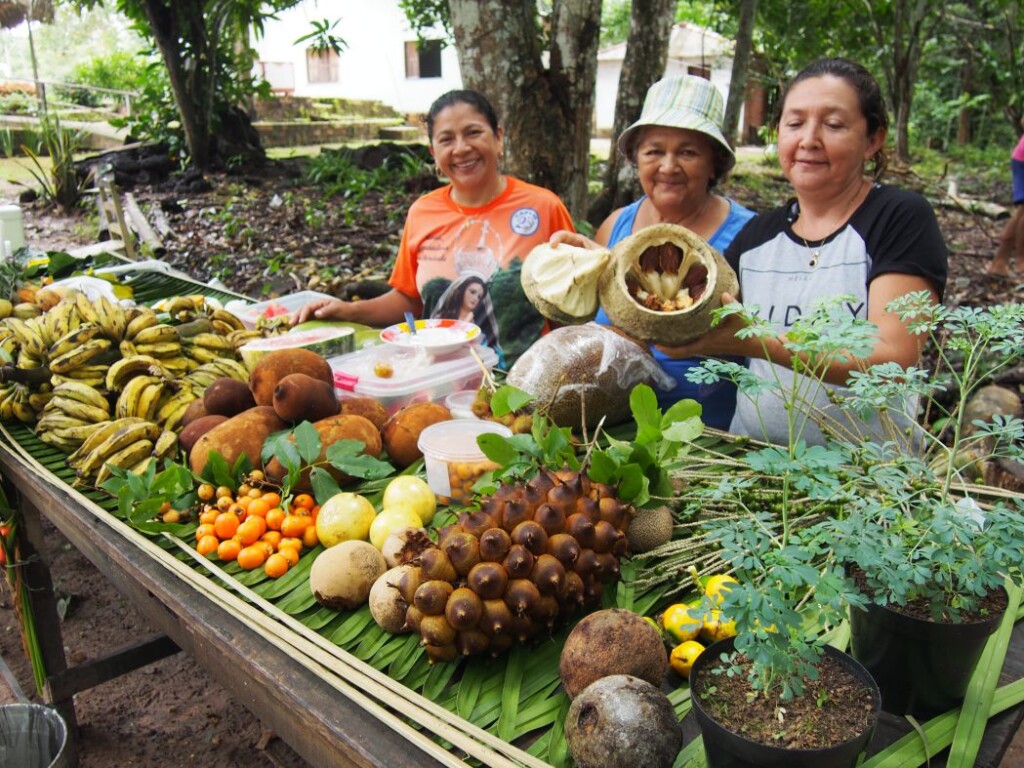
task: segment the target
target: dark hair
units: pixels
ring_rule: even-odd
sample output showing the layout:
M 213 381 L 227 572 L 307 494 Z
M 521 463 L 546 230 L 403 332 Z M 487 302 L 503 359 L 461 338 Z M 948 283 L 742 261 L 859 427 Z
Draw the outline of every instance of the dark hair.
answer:
M 487 295 L 487 286 L 484 280 L 479 275 L 471 274 L 461 280 L 454 291 L 450 291 L 442 304 L 438 306 L 437 310 L 438 316 L 445 317 L 449 317 L 457 319 L 461 310 L 464 297 L 471 284 L 479 284 L 484 290 L 484 295 Z
M 774 129 L 778 130 L 782 113 L 787 97 L 794 86 L 807 79 L 831 76 L 844 80 L 857 94 L 860 111 L 866 119 L 868 136 L 875 136 L 879 130 L 887 130 L 889 122 L 884 98 L 878 81 L 865 67 L 853 61 L 839 57 L 817 59 L 806 66 L 784 87 L 774 119 Z M 873 165 L 872 174 L 875 179 L 879 178 L 885 170 L 888 161 L 887 154 L 883 145 L 872 158 Z
M 428 135 L 428 139 L 432 139 L 434 123 L 440 112 L 449 107 L 461 103 L 468 104 L 484 117 L 494 132 L 497 132 L 499 125 L 497 114 L 487 98 L 477 91 L 466 89 L 460 90 L 451 90 L 437 98 L 431 105 L 423 120 L 426 125 Z

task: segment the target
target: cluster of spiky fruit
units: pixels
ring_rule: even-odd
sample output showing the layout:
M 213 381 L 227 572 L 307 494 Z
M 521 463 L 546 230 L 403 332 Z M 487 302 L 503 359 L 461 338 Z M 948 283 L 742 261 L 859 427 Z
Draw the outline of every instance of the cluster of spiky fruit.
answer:
M 503 652 L 515 642 L 524 642 L 550 632 L 557 623 L 582 608 L 599 604 L 604 585 L 619 578 L 619 559 L 627 550 L 626 534 L 634 509 L 617 498 L 615 487 L 590 481 L 583 472 L 542 470 L 526 483 L 504 484 L 475 511 L 464 512 L 456 523 L 441 529 L 437 545 L 400 557 L 411 565 L 400 577 L 397 587 L 407 603 L 406 628 L 418 632 L 431 662 L 453 660 L 459 655 Z

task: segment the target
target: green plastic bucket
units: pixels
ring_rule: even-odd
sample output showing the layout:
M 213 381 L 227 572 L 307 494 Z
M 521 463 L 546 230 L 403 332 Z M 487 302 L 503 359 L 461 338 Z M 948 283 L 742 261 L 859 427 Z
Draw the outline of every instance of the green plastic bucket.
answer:
M 66 756 L 67 726 L 64 720 L 54 709 L 41 705 L 26 703 L 0 705 L 0 766 L 7 768 L 64 768 L 69 764 Z

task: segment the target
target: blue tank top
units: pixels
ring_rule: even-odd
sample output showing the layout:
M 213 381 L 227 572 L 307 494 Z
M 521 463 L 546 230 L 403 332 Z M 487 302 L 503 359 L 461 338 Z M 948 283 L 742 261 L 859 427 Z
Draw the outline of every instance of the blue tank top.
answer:
M 702 420 L 706 425 L 724 430 L 728 429 L 735 410 L 736 400 L 736 387 L 731 381 L 722 381 L 712 384 L 696 384 L 686 380 L 686 372 L 692 368 L 700 365 L 702 358 L 697 357 L 681 359 L 670 358 L 652 346 L 651 351 L 660 366 L 677 381 L 675 387 L 667 390 L 655 389 L 659 405 L 664 410 L 679 400 L 688 398 L 696 400 L 702 404 Z M 722 253 L 755 213 L 727 198 L 730 208 L 726 219 L 708 241 L 710 245 Z M 612 247 L 632 234 L 638 210 L 646 197 L 642 198 L 623 208 L 614 224 L 609 238 L 608 247 Z M 602 307 L 594 320 L 600 324 L 611 325 L 610 321 Z

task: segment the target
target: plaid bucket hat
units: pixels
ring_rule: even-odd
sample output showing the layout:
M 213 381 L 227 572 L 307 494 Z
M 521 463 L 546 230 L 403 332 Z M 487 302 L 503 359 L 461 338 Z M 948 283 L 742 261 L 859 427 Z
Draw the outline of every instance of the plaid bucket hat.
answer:
M 706 135 L 726 150 L 728 159 L 722 172 L 732 169 L 735 163 L 735 155 L 720 128 L 724 115 L 724 99 L 716 87 L 706 78 L 688 75 L 663 78 L 651 86 L 646 95 L 640 118 L 621 133 L 618 139 L 618 148 L 627 158 L 631 156 L 641 129 L 648 126 L 661 126 L 692 130 Z

